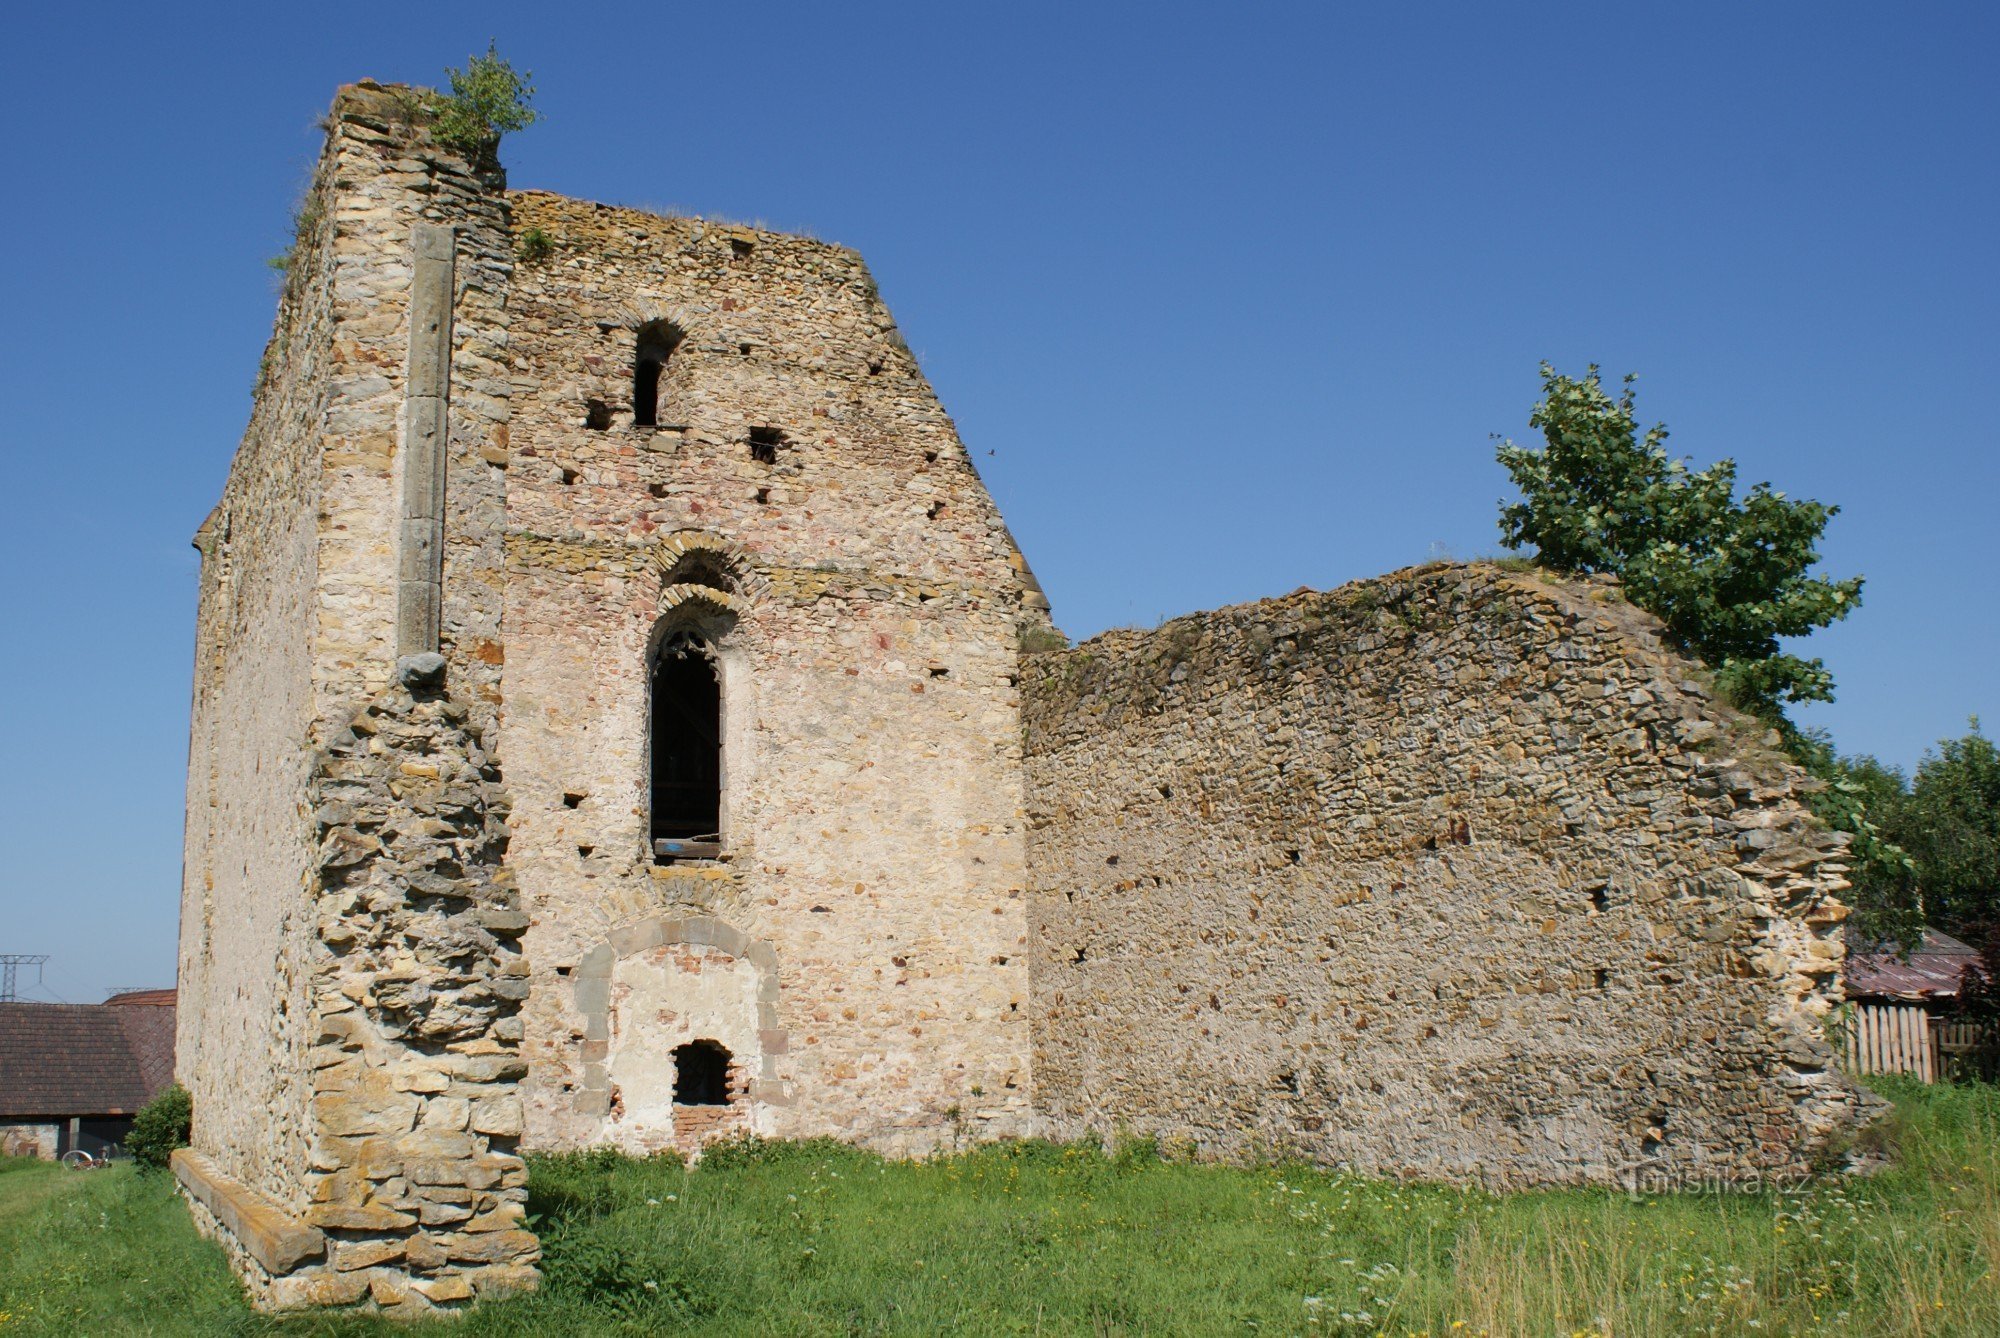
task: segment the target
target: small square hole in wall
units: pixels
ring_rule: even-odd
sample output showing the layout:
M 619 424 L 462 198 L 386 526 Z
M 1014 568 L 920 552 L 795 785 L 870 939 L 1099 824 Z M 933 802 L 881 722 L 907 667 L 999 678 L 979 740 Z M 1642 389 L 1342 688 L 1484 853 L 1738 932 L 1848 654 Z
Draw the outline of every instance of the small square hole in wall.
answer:
M 1590 890 L 1590 897 L 1593 909 L 1600 912 L 1608 909 L 1609 900 L 1608 891 L 1608 884 L 1601 884 Z
M 561 483 L 565 486 L 573 486 L 578 480 L 579 476 L 576 471 L 565 468 L 560 470 L 559 477 Z
M 752 344 L 746 342 L 739 344 L 739 355 L 748 357 L 752 351 Z
M 1610 981 L 1611 972 L 1605 968 L 1597 968 L 1595 972 L 1595 980 L 1596 988 L 1601 991 L 1607 988 Z
M 575 792 L 564 792 L 562 801 L 565 808 L 570 809 L 575 809 L 579 807 L 585 797 L 583 794 Z
M 884 361 L 877 359 L 869 362 L 867 366 L 868 375 L 873 376 L 880 375 L 884 368 Z
M 735 260 L 743 260 L 748 258 L 754 253 L 755 243 L 749 239 L 739 238 L 730 238 L 731 258 Z
M 778 450 L 784 445 L 784 434 L 780 429 L 768 426 L 751 427 L 749 434 L 749 452 L 752 459 L 759 463 L 771 465 L 776 463 Z
M 770 503 L 770 494 L 771 490 L 766 487 L 756 489 L 754 496 L 754 500 L 757 504 L 766 505 Z
M 585 426 L 592 430 L 607 430 L 611 424 L 611 410 L 606 402 L 598 399 L 587 399 L 585 406 Z
M 665 499 L 668 494 L 668 486 L 664 483 L 653 483 L 648 485 L 648 494 L 657 499 Z
M 578 855 L 583 858 L 589 858 L 594 852 L 594 846 L 588 845 L 579 845 L 577 848 Z
M 940 501 L 931 504 L 926 511 L 927 519 L 937 519 L 945 515 L 948 509 L 944 502 Z

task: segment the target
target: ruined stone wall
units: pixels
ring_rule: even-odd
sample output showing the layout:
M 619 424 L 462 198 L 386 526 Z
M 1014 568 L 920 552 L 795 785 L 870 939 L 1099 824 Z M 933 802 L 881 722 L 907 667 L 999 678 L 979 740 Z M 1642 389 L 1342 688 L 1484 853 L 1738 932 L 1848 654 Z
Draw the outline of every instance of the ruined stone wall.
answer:
M 1488 566 L 1436 568 L 1174 620 L 1152 632 L 1117 632 L 1026 664 L 1037 1105 L 1056 1136 L 1122 1128 L 1188 1141 L 1215 1156 L 1275 1147 L 1362 1169 L 1491 1181 L 1613 1181 L 1797 1173 L 1870 1102 L 1836 1073 L 1819 1028 L 1840 959 L 1841 844 L 1799 806 L 1800 775 L 1659 642 L 1657 625 L 1604 584 L 1568 585 Z
M 195 1097 L 194 1149 L 175 1166 L 199 1224 L 220 1238 L 261 1306 L 365 1302 L 403 1312 L 531 1285 L 537 1244 L 523 1229 L 517 1011 L 528 974 L 516 942 L 526 923 L 504 871 L 506 799 L 491 746 L 500 698 L 499 622 L 504 501 L 505 361 L 506 204 L 498 169 L 437 147 L 410 92 L 360 84 L 336 99 L 251 425 L 221 506 L 197 538 L 204 551 L 184 902 L 180 1065 Z M 443 545 L 432 653 L 397 660 L 411 567 L 408 471 L 441 459 Z
M 329 212 L 331 146 L 304 204 L 274 332 L 260 365 L 253 413 L 219 503 L 194 537 L 201 561 L 186 803 L 177 1026 L 177 1076 L 194 1097 L 195 1138 L 225 1174 L 295 1210 L 304 1206 L 298 1171 L 308 1151 L 310 1090 L 305 1057 L 311 1026 L 314 837 L 308 799 L 314 767 L 313 647 L 322 483 L 319 439 L 327 413 L 334 357 L 336 240 Z
M 962 1118 L 993 1134 L 1029 1128 L 1028 996 L 1017 672 L 1018 624 L 1046 608 L 971 463 L 853 252 L 809 239 L 524 193 L 512 199 L 522 251 L 510 305 L 516 386 L 509 461 L 505 756 L 516 800 L 510 855 L 532 914 L 529 1137 L 538 1146 L 669 1147 L 712 1113 L 671 1111 L 672 1049 L 685 1035 L 724 1037 L 747 1076 L 741 1122 L 770 1135 L 835 1134 L 906 1152 L 926 1148 Z M 647 845 L 648 652 L 663 620 L 684 617 L 713 637 L 724 690 L 723 858 L 656 867 Z M 640 333 L 660 321 L 679 339 L 665 369 L 658 427 L 634 424 L 632 369 Z M 672 571 L 686 552 L 709 553 L 722 588 L 679 585 Z M 775 429 L 780 440 L 760 459 L 751 429 Z

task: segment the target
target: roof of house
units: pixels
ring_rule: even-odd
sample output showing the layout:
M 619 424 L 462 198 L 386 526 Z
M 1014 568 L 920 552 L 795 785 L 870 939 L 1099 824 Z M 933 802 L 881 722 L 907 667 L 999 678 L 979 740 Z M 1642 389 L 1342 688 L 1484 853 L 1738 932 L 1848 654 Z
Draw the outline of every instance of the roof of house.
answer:
M 159 1005 L 172 1006 L 176 1004 L 177 990 L 173 988 L 162 989 L 135 989 L 122 991 L 111 995 L 104 1001 L 107 1005 Z
M 1878 945 L 1865 949 L 1851 945 L 1844 969 L 1846 995 L 1850 998 L 1885 998 L 1915 1001 L 1956 998 L 1966 967 L 1980 960 L 1978 950 L 1936 930 L 1926 929 L 1917 947 L 1905 959 L 1896 945 Z
M 145 1006 L 0 1003 L 0 1118 L 23 1116 L 99 1116 L 132 1114 L 173 1078 L 175 1010 L 171 1004 Z

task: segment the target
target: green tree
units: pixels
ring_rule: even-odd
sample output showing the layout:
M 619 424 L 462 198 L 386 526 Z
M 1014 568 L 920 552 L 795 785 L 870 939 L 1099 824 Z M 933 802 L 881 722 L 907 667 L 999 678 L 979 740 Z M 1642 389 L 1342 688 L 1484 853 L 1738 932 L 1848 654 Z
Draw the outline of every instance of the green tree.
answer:
M 515 71 L 490 41 L 486 55 L 471 55 L 465 69 L 447 68 L 450 93 L 439 95 L 431 102 L 436 117 L 432 131 L 439 142 L 470 156 L 491 152 L 502 135 L 523 129 L 541 119 L 531 105 L 535 92 L 529 71 Z
M 1869 756 L 1841 757 L 1824 731 L 1795 729 L 1788 721 L 1780 727 L 1789 751 L 1805 770 L 1821 782 L 1822 788 L 1805 799 L 1818 818 L 1852 838 L 1848 851 L 1850 888 L 1843 896 L 1853 912 L 1849 927 L 1865 942 L 1915 945 L 1926 922 L 1915 865 L 1908 853 L 1892 839 L 1885 828 L 1907 797 L 1907 782 L 1900 772 Z
M 1882 824 L 1888 836 L 1909 853 L 1924 907 L 1932 922 L 1955 933 L 1971 933 L 1976 940 L 2000 927 L 2000 750 L 1984 736 L 1975 717 L 1964 737 L 1944 740 L 1919 763 L 1908 793 L 1888 809 Z
M 1541 563 L 1561 572 L 1616 574 L 1633 602 L 1659 616 L 1675 639 L 1714 668 L 1721 686 L 1740 704 L 1777 724 L 1787 701 L 1831 700 L 1833 683 L 1822 662 L 1785 652 L 1779 639 L 1801 636 L 1846 616 L 1858 605 L 1863 579 L 1827 580 L 1809 574 L 1820 558 L 1815 545 L 1838 508 L 1810 500 L 1792 500 L 1761 482 L 1737 498 L 1735 462 L 1726 459 L 1698 472 L 1666 454 L 1664 423 L 1639 431 L 1631 376 L 1616 399 L 1606 392 L 1595 364 L 1581 380 L 1562 375 L 1543 363 L 1543 396 L 1529 419 L 1546 441 L 1540 449 L 1502 441 L 1497 456 L 1521 491 L 1522 500 L 1502 507 L 1502 542 L 1513 550 L 1533 546 Z

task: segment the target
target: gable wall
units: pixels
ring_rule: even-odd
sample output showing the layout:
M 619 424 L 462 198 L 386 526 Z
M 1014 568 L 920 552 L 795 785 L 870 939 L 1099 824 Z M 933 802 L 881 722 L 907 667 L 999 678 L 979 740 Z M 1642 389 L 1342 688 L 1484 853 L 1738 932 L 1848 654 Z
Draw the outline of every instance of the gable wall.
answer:
M 630 1071 L 632 1029 L 648 1024 L 578 965 L 609 943 L 620 958 L 658 946 L 660 924 L 711 918 L 775 961 L 773 1025 L 748 1030 L 752 1126 L 769 1134 L 838 1134 L 905 1151 L 931 1146 L 961 1118 L 990 1133 L 1026 1131 L 1029 1095 L 1016 631 L 1031 595 L 1010 536 L 854 252 L 805 239 L 523 193 L 513 197 L 515 235 L 547 238 L 549 255 L 517 266 L 511 302 L 515 392 L 509 469 L 505 756 L 516 801 L 510 856 L 535 921 L 527 948 L 539 971 L 528 1011 L 531 1140 L 545 1147 L 608 1141 L 636 1149 L 670 1145 L 674 1131 L 624 1098 L 606 1056 Z M 647 850 L 647 653 L 662 607 L 661 545 L 693 535 L 717 546 L 734 569 L 738 611 L 719 644 L 724 695 L 725 861 L 656 869 Z M 660 429 L 633 426 L 631 366 L 639 327 L 665 318 L 686 332 L 668 367 Z M 748 431 L 769 425 L 786 438 L 774 465 L 751 458 Z M 608 428 L 586 426 L 589 400 L 610 409 Z

